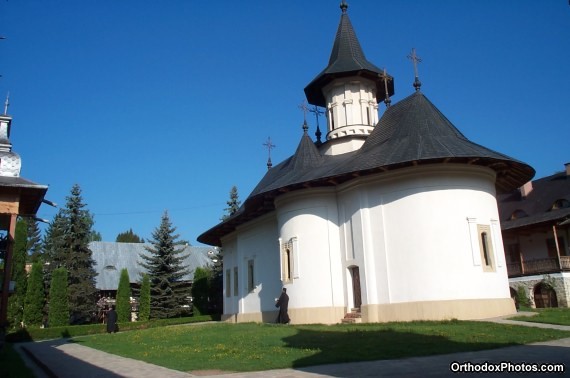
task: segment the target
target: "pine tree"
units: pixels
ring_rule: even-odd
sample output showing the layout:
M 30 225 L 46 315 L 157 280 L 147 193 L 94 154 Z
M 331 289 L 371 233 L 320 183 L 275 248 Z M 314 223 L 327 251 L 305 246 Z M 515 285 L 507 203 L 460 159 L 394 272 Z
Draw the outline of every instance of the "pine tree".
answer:
M 44 285 L 42 273 L 43 270 L 41 262 L 34 262 L 32 266 L 28 282 L 24 305 L 24 322 L 25 326 L 40 325 L 43 319 L 44 297 Z
M 58 212 L 46 233 L 46 238 L 44 242 L 45 257 L 49 267 L 45 278 L 50 279 L 50 272 L 59 267 L 65 267 L 68 273 L 68 287 L 69 303 L 72 310 L 73 324 L 79 324 L 90 321 L 96 312 L 96 295 L 94 261 L 88 245 L 92 235 L 93 217 L 85 207 L 81 194 L 81 188 L 77 185 L 73 185 L 70 195 L 66 199 L 66 206 Z
M 127 230 L 129 231 L 123 232 L 118 234 L 116 238 L 116 242 L 127 243 L 144 243 L 144 239 L 135 234 L 132 229 Z
M 27 222 L 23 219 L 18 219 L 15 231 L 15 240 L 13 250 L 12 280 L 15 281 L 14 293 L 9 297 L 8 308 L 8 319 L 12 327 L 18 327 L 23 320 L 24 304 L 26 293 L 27 278 L 25 269 L 27 253 Z
M 41 232 L 37 221 L 33 218 L 27 218 L 27 246 L 28 260 L 33 263 L 39 261 L 41 258 L 42 253 L 41 236 Z
M 140 289 L 139 306 L 139 312 L 138 321 L 146 321 L 149 319 L 150 311 L 150 279 L 148 274 L 144 274 L 143 277 Z
M 151 295 L 150 318 L 167 318 L 176 316 L 181 314 L 185 298 L 189 294 L 181 279 L 187 273 L 184 267 L 181 265 L 184 257 L 180 256 L 181 250 L 177 241 L 178 235 L 174 234 L 176 228 L 172 226 L 167 212 L 165 212 L 162 217 L 160 226 L 153 231 L 152 235 L 153 239 L 150 241 L 151 247 L 146 247 L 147 251 L 150 252 L 150 256 L 145 255 L 141 255 L 143 262 L 140 263 L 147 271 L 150 277 L 151 285 Z
M 229 200 L 227 202 L 228 207 L 226 209 L 225 207 L 226 214 L 223 215 L 221 219 L 223 221 L 227 219 L 232 215 L 238 211 L 240 207 L 241 201 L 239 200 L 238 191 L 237 187 L 234 185 L 231 189 L 229 194 L 230 196 Z
M 130 302 L 131 292 L 129 275 L 127 269 L 122 269 L 116 297 L 116 309 L 118 318 L 118 322 L 130 322 L 131 318 L 131 307 Z
M 50 288 L 49 303 L 49 313 L 48 317 L 49 325 L 53 327 L 69 325 L 69 308 L 68 293 L 67 289 L 68 285 L 68 275 L 65 268 L 58 268 L 53 270 Z

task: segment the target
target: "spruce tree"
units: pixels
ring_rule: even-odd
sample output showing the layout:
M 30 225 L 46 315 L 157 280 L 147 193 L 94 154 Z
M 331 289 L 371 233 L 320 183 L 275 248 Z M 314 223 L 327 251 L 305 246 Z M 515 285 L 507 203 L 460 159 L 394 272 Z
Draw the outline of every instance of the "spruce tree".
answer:
M 41 251 L 42 247 L 41 240 L 41 233 L 40 229 L 36 220 L 32 218 L 27 218 L 27 248 L 28 258 L 31 263 L 36 262 L 41 260 Z
M 150 279 L 148 274 L 144 274 L 142 280 L 140 289 L 139 306 L 139 310 L 138 321 L 148 321 L 150 313 Z
M 93 217 L 85 207 L 81 194 L 81 188 L 77 185 L 73 185 L 70 195 L 66 199 L 66 206 L 59 211 L 47 231 L 44 243 L 45 257 L 49 268 L 45 278 L 50 279 L 50 272 L 59 267 L 65 267 L 68 273 L 68 287 L 69 303 L 72 310 L 72 318 L 75 325 L 90 321 L 96 312 L 96 295 L 94 261 L 88 245 L 92 234 Z
M 241 203 L 239 199 L 238 190 L 236 186 L 234 185 L 231 189 L 229 194 L 230 196 L 229 200 L 226 202 L 228 206 L 225 210 L 226 214 L 222 216 L 221 220 L 225 220 L 238 211 Z
M 23 320 L 24 304 L 26 293 L 27 277 L 25 268 L 27 257 L 27 224 L 25 219 L 18 219 L 15 231 L 15 240 L 13 250 L 12 280 L 15 284 L 14 293 L 9 297 L 8 308 L 8 320 L 12 327 L 18 327 Z
M 131 307 L 130 302 L 131 292 L 129 275 L 127 269 L 122 269 L 116 297 L 116 309 L 118 318 L 118 322 L 130 322 L 131 318 Z
M 184 257 L 180 255 L 182 251 L 178 246 L 178 235 L 174 233 L 176 229 L 172 225 L 167 212 L 162 215 L 160 226 L 154 230 L 152 234 L 151 247 L 145 247 L 151 255 L 140 255 L 143 261 L 140 263 L 146 270 L 150 276 L 151 288 L 151 295 L 150 318 L 165 318 L 174 317 L 180 314 L 186 297 L 189 293 L 181 279 L 187 273 L 182 264 Z
M 69 325 L 69 316 L 68 285 L 68 275 L 65 268 L 58 268 L 53 270 L 50 288 L 49 303 L 49 313 L 48 317 L 49 325 L 53 327 Z
M 38 325 L 42 324 L 44 303 L 44 285 L 42 272 L 43 270 L 41 262 L 33 262 L 28 282 L 24 305 L 24 325 L 29 326 Z

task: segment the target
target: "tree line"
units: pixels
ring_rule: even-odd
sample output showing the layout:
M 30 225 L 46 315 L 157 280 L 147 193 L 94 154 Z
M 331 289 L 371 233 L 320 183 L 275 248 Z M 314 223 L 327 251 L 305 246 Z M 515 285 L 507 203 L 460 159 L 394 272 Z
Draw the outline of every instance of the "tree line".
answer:
M 101 235 L 93 230 L 94 218 L 84 203 L 79 185 L 74 185 L 66 199 L 65 207 L 61 208 L 49 224 L 42 240 L 37 222 L 32 219 L 19 219 L 16 228 L 12 280 L 16 282 L 15 291 L 9 299 L 8 317 L 12 327 L 46 325 L 51 326 L 97 322 L 97 297 L 95 264 L 88 242 L 101 240 Z M 200 314 L 222 311 L 222 251 L 217 255 L 211 267 L 198 268 L 195 272 L 192 291 L 182 279 L 189 271 L 181 264 L 184 260 L 182 242 L 165 211 L 146 248 L 149 252 L 148 256 L 141 255 L 141 264 L 148 273 L 137 279 L 140 284 L 139 297 L 139 320 L 174 317 L 182 314 L 190 296 L 194 296 L 194 312 Z M 122 269 L 116 296 L 116 304 L 119 322 L 130 321 L 131 308 L 130 299 L 132 295 L 128 270 Z M 240 204 L 235 185 L 231 190 L 223 221 L 238 211 Z M 116 242 L 144 243 L 146 242 L 130 229 L 117 236 Z M 27 275 L 25 267 L 28 260 L 32 262 L 31 271 Z

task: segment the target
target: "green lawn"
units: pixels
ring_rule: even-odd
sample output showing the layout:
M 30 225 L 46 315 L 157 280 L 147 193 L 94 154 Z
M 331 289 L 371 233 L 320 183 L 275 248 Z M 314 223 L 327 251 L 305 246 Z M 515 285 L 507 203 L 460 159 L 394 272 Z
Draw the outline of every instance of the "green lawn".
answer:
M 225 371 L 250 371 L 307 366 L 330 363 L 399 358 L 497 348 L 512 345 L 570 337 L 570 332 L 529 327 L 514 326 L 483 322 L 449 321 L 445 322 L 426 322 L 338 325 L 283 325 L 250 323 L 244 324 L 217 323 L 168 327 L 74 338 L 75 342 L 115 354 L 186 372 L 208 369 L 217 369 Z
M 536 312 L 538 315 L 530 316 L 518 316 L 509 319 L 513 320 L 517 320 L 531 322 L 543 323 L 563 325 L 570 326 L 570 308 L 545 308 L 543 309 L 531 309 L 528 311 Z

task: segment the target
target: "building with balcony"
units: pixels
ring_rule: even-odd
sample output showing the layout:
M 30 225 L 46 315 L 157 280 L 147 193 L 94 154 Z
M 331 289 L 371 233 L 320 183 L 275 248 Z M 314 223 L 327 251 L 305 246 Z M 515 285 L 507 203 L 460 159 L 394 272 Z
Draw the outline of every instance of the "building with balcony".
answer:
M 532 307 L 570 307 L 570 163 L 566 163 L 564 170 L 549 176 L 530 181 L 518 189 L 498 196 L 498 201 L 511 295 L 516 298 L 516 293 L 522 287 L 530 301 Z

